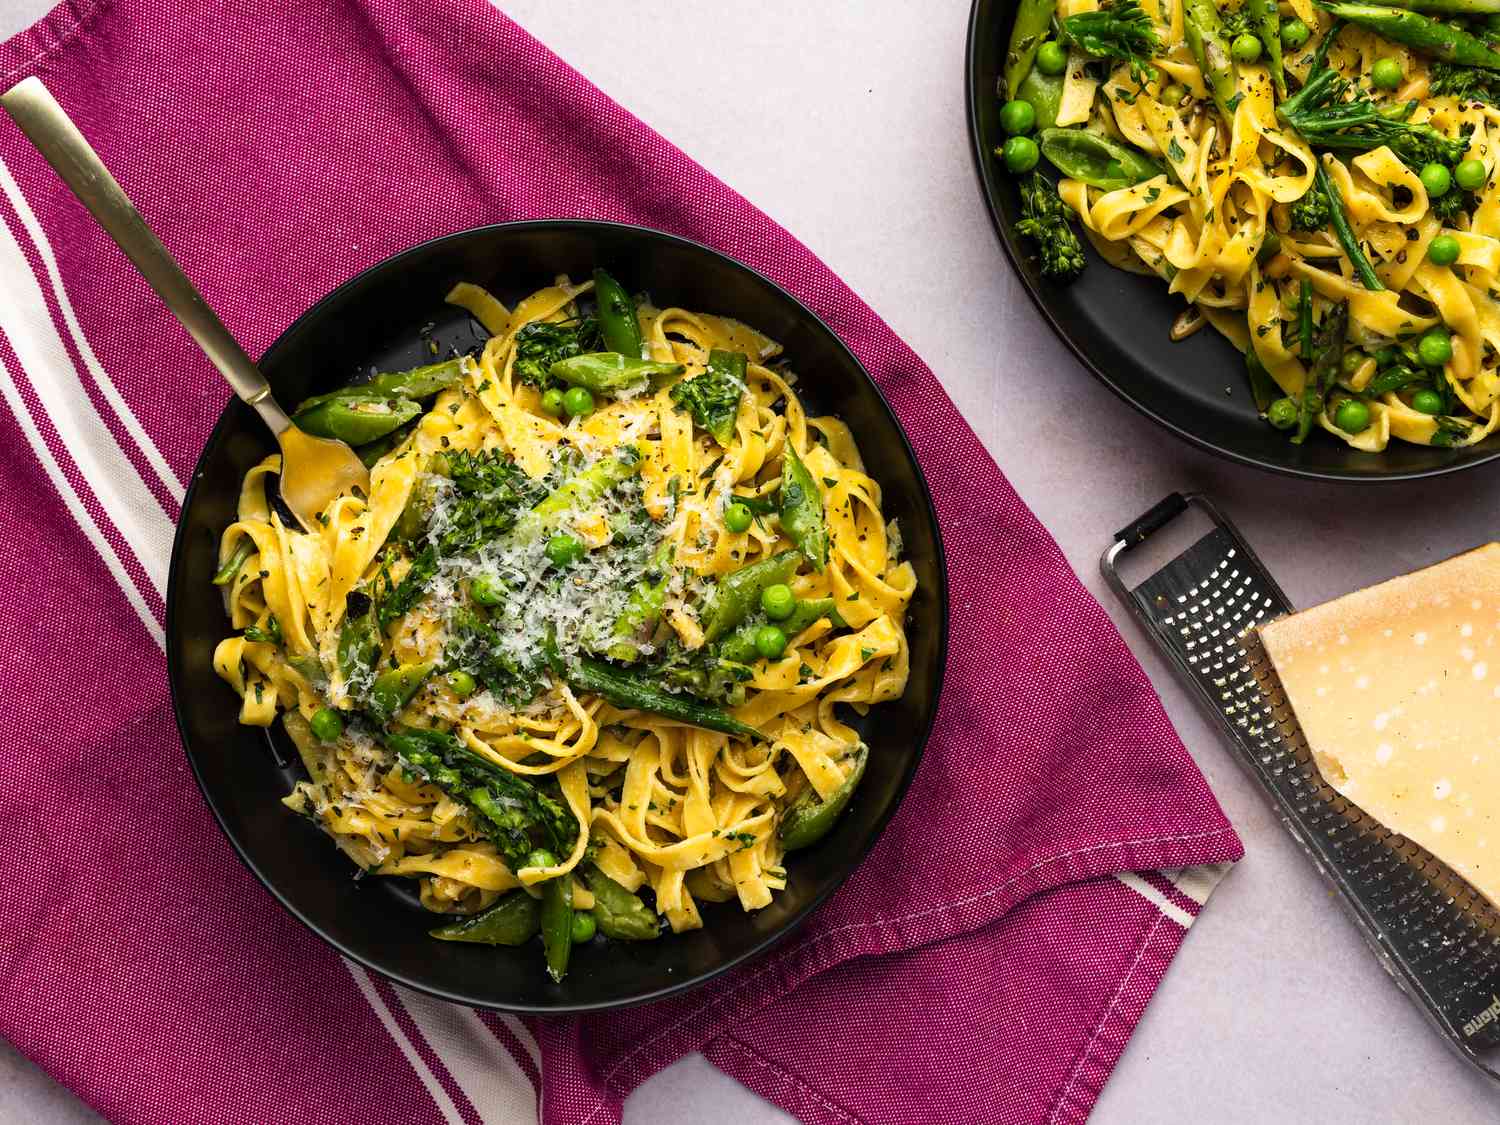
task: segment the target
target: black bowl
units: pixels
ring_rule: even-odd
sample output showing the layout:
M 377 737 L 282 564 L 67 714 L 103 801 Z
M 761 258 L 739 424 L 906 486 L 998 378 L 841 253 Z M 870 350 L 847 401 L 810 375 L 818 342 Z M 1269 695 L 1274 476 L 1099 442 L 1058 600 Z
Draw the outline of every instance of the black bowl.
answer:
M 233 520 L 241 476 L 275 447 L 251 409 L 232 399 L 203 450 L 184 505 L 172 556 L 167 612 L 169 675 L 180 734 L 203 794 L 240 857 L 287 909 L 340 952 L 396 981 L 465 1004 L 525 1012 L 575 1012 L 629 1005 L 689 989 L 772 946 L 843 882 L 872 846 L 908 787 L 935 717 L 944 665 L 947 618 L 946 576 L 935 511 L 916 459 L 886 401 L 853 355 L 813 313 L 758 273 L 698 244 L 640 228 L 584 221 L 546 221 L 485 227 L 429 241 L 362 272 L 311 308 L 272 345 L 260 364 L 284 404 L 333 387 L 368 369 L 408 368 L 429 355 L 425 338 L 465 348 L 485 335 L 466 315 L 442 302 L 451 285 L 462 279 L 485 285 L 503 299 L 520 297 L 565 272 L 580 278 L 598 264 L 661 303 L 734 316 L 783 343 L 809 400 L 848 421 L 883 488 L 886 514 L 899 518 L 919 586 L 910 610 L 911 681 L 904 699 L 878 707 L 859 725 L 873 752 L 857 799 L 824 842 L 789 859 L 789 885 L 765 910 L 745 915 L 736 904 L 705 904 L 703 930 L 647 943 L 593 943 L 575 950 L 569 974 L 560 986 L 547 980 L 539 948 L 493 949 L 428 939 L 435 917 L 419 908 L 406 880 L 354 877 L 355 868 L 316 827 L 279 804 L 301 772 L 279 726 L 270 733 L 237 724 L 237 701 L 210 667 L 214 645 L 229 631 L 218 589 L 211 584 L 220 532 Z
M 1013 232 L 1021 208 L 1014 179 L 992 153 L 1004 138 L 999 122 L 1003 64 L 1018 0 L 975 0 L 971 11 L 967 47 L 967 113 L 973 159 L 991 218 L 1007 255 L 1038 310 L 1081 362 L 1121 398 L 1171 431 L 1210 452 L 1241 463 L 1296 476 L 1342 481 L 1386 481 L 1438 475 L 1471 467 L 1500 457 L 1500 436 L 1493 435 L 1473 447 L 1450 449 L 1394 442 L 1380 454 L 1361 453 L 1322 433 L 1298 447 L 1259 418 L 1250 396 L 1241 355 L 1210 325 L 1178 344 L 1168 338 L 1171 322 L 1187 306 L 1157 278 L 1130 274 L 1109 266 L 1085 243 L 1089 264 L 1080 278 L 1063 286 L 1041 277 L 1030 246 Z

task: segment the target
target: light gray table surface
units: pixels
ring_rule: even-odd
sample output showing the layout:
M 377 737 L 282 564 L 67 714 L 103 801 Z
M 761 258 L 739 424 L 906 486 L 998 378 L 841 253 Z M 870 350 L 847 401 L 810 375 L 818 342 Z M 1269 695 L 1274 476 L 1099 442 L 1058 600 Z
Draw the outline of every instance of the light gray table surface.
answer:
M 1111 531 L 1173 489 L 1202 488 L 1222 502 L 1298 604 L 1310 604 L 1494 537 L 1496 472 L 1485 468 L 1438 483 L 1355 488 L 1296 482 L 1209 459 L 1133 412 L 1083 370 L 1043 325 L 1002 258 L 976 187 L 964 124 L 963 55 L 967 3 L 929 0 L 680 0 L 674 5 L 599 4 L 588 0 L 508 0 L 500 5 L 588 77 L 808 244 L 924 357 L 1019 492 L 1058 539 L 1069 560 L 1118 623 L 1247 846 L 1247 856 L 1215 893 L 1149 1008 L 1095 1109 L 1097 1122 L 1479 1122 L 1500 1120 L 1500 1094 L 1453 1056 L 1375 963 L 1319 878 L 1098 578 L 1096 560 Z M 661 1125 L 725 1119 L 752 1125 L 790 1120 L 695 1055 L 649 1080 L 626 1104 L 626 1123 Z M 93 1114 L 16 1052 L 0 1042 L 0 1123 L 87 1121 Z M 17 31 L 44 11 L 44 0 L 0 0 L 0 36 Z

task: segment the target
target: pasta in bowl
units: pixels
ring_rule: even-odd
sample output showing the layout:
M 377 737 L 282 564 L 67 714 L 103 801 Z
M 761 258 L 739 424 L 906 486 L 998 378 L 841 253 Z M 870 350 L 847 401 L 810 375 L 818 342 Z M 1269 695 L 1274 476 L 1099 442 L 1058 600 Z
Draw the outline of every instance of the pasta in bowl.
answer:
M 971 45 L 975 137 L 987 129 L 984 176 L 1005 244 L 1038 281 L 1032 293 L 1097 372 L 1145 411 L 1217 451 L 1292 471 L 1363 478 L 1457 468 L 1492 456 L 1500 334 L 1493 327 L 1495 226 L 1489 79 L 1500 61 L 1492 31 L 1480 21 L 1379 5 L 1258 0 L 1023 0 L 1011 7 L 978 1 Z M 1160 287 L 1161 300 L 1089 275 L 1085 245 L 1112 266 L 1150 278 Z M 1078 337 L 1085 331 L 1137 332 L 1148 305 L 1162 341 L 1114 340 L 1109 350 Z M 1209 325 L 1245 358 L 1188 336 Z M 990 109 L 981 112 L 981 66 L 990 66 Z M 1254 405 L 1260 427 L 1243 422 L 1245 399 Z
M 265 485 L 277 468 L 274 454 L 249 468 L 219 547 L 217 575 L 234 632 L 214 647 L 213 669 L 240 696 L 239 722 L 265 728 L 281 719 L 305 771 L 283 803 L 317 824 L 362 871 L 416 880 L 422 907 L 451 917 L 432 936 L 466 944 L 519 945 L 539 934 L 550 977 L 562 980 L 575 942 L 639 942 L 703 927 L 702 902 L 761 911 L 788 885 L 787 854 L 820 841 L 856 799 L 872 751 L 852 722 L 873 706 L 902 699 L 911 667 L 905 617 L 920 583 L 849 426 L 807 410 L 778 343 L 736 319 L 636 302 L 611 276 L 597 269 L 591 282 L 560 278 L 509 307 L 476 285 L 458 284 L 448 297 L 484 325 L 489 338 L 472 353 L 385 374 L 307 400 L 296 414 L 303 428 L 356 442 L 372 465 L 370 495 L 343 494 L 308 532 L 283 519 Z

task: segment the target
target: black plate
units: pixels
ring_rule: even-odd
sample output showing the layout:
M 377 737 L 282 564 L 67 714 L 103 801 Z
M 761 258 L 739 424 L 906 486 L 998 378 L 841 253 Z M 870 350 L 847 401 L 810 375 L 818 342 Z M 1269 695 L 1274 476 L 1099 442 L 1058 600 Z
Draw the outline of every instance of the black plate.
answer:
M 354 867 L 314 825 L 279 804 L 301 770 L 278 725 L 274 735 L 237 724 L 237 701 L 210 667 L 214 645 L 229 631 L 218 588 L 211 584 L 220 532 L 233 520 L 240 479 L 274 447 L 252 410 L 233 399 L 208 440 L 188 491 L 173 550 L 167 610 L 169 676 L 180 734 L 203 794 L 239 855 L 284 906 L 340 952 L 400 982 L 465 1004 L 527 1012 L 574 1012 L 633 1004 L 691 988 L 770 947 L 843 882 L 872 846 L 910 783 L 936 713 L 945 659 L 947 597 L 942 548 L 930 496 L 910 446 L 882 395 L 852 354 L 818 318 L 775 284 L 717 252 L 666 234 L 606 223 L 549 221 L 492 226 L 440 238 L 395 256 L 347 282 L 304 314 L 269 349 L 260 364 L 284 405 L 340 384 L 371 368 L 405 368 L 423 360 L 423 329 L 442 345 L 466 346 L 485 337 L 467 315 L 443 303 L 443 295 L 460 279 L 485 285 L 503 299 L 515 299 L 565 273 L 582 278 L 598 263 L 660 303 L 733 316 L 780 340 L 811 401 L 848 422 L 883 489 L 886 515 L 899 518 L 919 586 L 909 614 L 911 681 L 904 699 L 877 707 L 861 725 L 872 752 L 858 798 L 824 842 L 789 859 L 789 885 L 765 910 L 745 915 L 736 904 L 705 904 L 703 930 L 646 943 L 593 943 L 575 950 L 569 974 L 561 986 L 547 980 L 539 947 L 511 950 L 438 942 L 425 936 L 437 917 L 414 906 L 409 882 L 377 877 L 354 881 Z
M 1248 391 L 1242 356 L 1210 325 L 1178 344 L 1168 338 L 1171 322 L 1187 305 L 1157 278 L 1130 274 L 1107 265 L 1085 241 L 1089 263 L 1082 276 L 1068 286 L 1042 279 L 1028 243 L 1012 233 L 1021 208 L 1014 181 L 992 152 L 1004 139 L 999 124 L 1001 74 L 1017 0 L 975 0 L 971 11 L 967 51 L 967 105 L 972 154 L 991 218 L 1007 255 L 1041 314 L 1081 362 L 1121 398 L 1171 431 L 1210 452 L 1238 462 L 1297 476 L 1331 480 L 1386 481 L 1444 474 L 1475 466 L 1500 456 L 1500 436 L 1493 435 L 1477 445 L 1456 450 L 1394 442 L 1381 454 L 1360 453 L 1322 432 L 1299 447 L 1258 417 Z

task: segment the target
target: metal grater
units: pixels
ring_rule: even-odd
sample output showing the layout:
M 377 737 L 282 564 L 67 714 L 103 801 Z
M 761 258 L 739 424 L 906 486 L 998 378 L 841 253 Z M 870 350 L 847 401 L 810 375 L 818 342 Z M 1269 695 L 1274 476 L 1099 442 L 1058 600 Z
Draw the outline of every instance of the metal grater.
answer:
M 1257 635 L 1247 630 L 1293 611 L 1289 601 L 1237 530 L 1205 497 L 1173 493 L 1119 533 L 1100 561 L 1109 587 L 1126 603 L 1222 731 L 1240 763 L 1263 789 L 1289 832 L 1338 891 L 1379 962 L 1464 1058 L 1494 1080 L 1500 1076 L 1500 914 L 1451 869 L 1422 848 L 1374 821 L 1324 783 Z M 1135 588 L 1127 587 L 1116 566 L 1118 559 L 1191 508 L 1211 518 L 1215 528 Z

